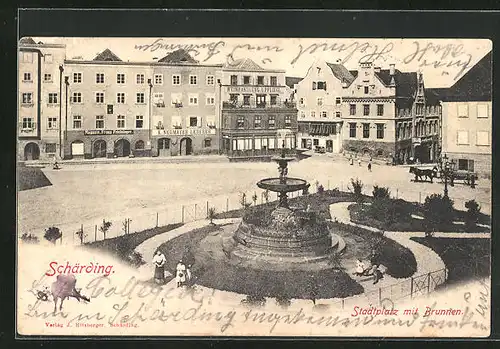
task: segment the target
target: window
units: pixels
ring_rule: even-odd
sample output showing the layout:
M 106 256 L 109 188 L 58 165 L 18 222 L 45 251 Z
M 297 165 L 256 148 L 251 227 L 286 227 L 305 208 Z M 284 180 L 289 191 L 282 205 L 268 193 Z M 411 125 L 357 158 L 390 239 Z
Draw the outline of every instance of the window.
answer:
M 25 73 L 24 73 L 23 77 L 23 81 L 26 82 L 32 82 L 31 73 L 27 72 Z
M 29 117 L 23 117 L 22 126 L 23 129 L 34 129 L 35 127 L 35 125 L 33 121 L 33 118 Z
M 97 84 L 102 83 L 104 83 L 104 73 L 96 73 L 96 82 Z
M 237 75 L 231 75 L 230 80 L 230 84 L 233 85 L 237 85 L 238 83 L 238 79 Z
M 256 115 L 254 121 L 254 128 L 261 128 L 261 123 L 262 117 L 258 115 Z
M 463 118 L 467 118 L 468 116 L 468 105 L 466 104 L 459 104 L 458 107 L 458 117 Z
M 335 113 L 336 117 L 336 118 L 340 118 L 341 116 L 341 112 L 337 112 Z
M 45 148 L 45 152 L 48 153 L 56 153 L 56 143 L 46 143 Z
M 22 103 L 25 104 L 32 104 L 33 102 L 32 97 L 32 93 L 22 93 Z
M 350 138 L 356 138 L 356 123 L 349 123 L 349 134 Z
M 212 145 L 211 143 L 211 139 L 210 138 L 206 138 L 204 141 L 204 147 L 211 147 Z
M 104 129 L 105 124 L 104 123 L 104 117 L 103 115 L 100 115 L 96 116 L 96 129 Z
M 363 123 L 363 138 L 369 138 L 370 136 L 370 124 L 368 123 Z
M 459 159 L 458 162 L 458 169 L 461 170 L 469 171 L 473 172 L 474 170 L 474 160 L 464 159 Z
M 376 130 L 377 128 L 376 135 L 377 139 L 383 139 L 384 137 L 384 124 L 376 124 Z
M 310 114 L 311 118 L 315 118 L 315 111 L 311 111 Z
M 138 140 L 135 144 L 135 149 L 138 150 L 143 150 L 145 146 L 144 141 L 140 140 Z
M 248 95 L 244 95 L 243 98 L 243 105 L 249 106 L 250 104 L 250 97 L 252 96 Z
M 306 116 L 304 111 L 301 111 L 301 118 L 305 118 L 305 116 Z
M 46 73 L 44 75 L 44 82 L 52 82 L 52 74 Z
M 57 126 L 57 118 L 55 117 L 49 117 L 47 127 L 50 130 L 59 128 Z
M 44 57 L 44 61 L 47 63 L 51 63 L 53 62 L 53 58 L 52 54 L 45 54 Z
M 117 83 L 120 84 L 125 84 L 125 74 L 121 73 L 120 73 L 118 74 L 117 75 Z
M 215 115 L 208 115 L 210 116 L 206 116 L 206 123 L 209 128 L 215 128 Z
M 354 104 L 350 104 L 350 115 L 352 116 L 356 115 L 356 105 Z
M 125 116 L 123 115 L 118 115 L 117 118 L 117 127 L 118 129 L 122 129 L 125 128 Z
M 136 104 L 144 104 L 145 102 L 145 94 L 141 92 L 142 93 L 137 93 L 136 96 Z
M 377 107 L 377 116 L 383 116 L 384 114 L 384 105 L 382 104 L 378 104 Z
M 73 118 L 73 129 L 81 129 L 82 127 L 82 116 L 78 115 L 74 115 Z
M 269 128 L 275 128 L 276 124 L 275 117 L 274 115 L 270 115 L 268 120 L 269 126 Z
M 194 95 L 189 95 L 189 105 L 198 105 L 198 95 L 192 94 Z
M 481 104 L 477 105 L 477 118 L 488 118 L 488 106 L 484 104 Z
M 48 95 L 49 99 L 48 97 L 48 103 L 50 104 L 54 104 L 58 103 L 58 94 L 56 93 L 49 93 Z
M 317 89 L 320 90 L 326 90 L 326 81 L 318 81 L 316 84 Z
M 190 85 L 197 85 L 197 76 L 195 75 L 190 75 L 189 80 L 190 78 L 189 82 L 190 80 Z
M 73 73 L 73 83 L 82 83 L 82 73 Z
M 125 102 L 125 93 L 117 93 L 117 103 L 120 104 L 124 104 Z
M 486 146 L 490 145 L 489 138 L 489 132 L 487 131 L 477 131 L 476 136 L 476 145 L 482 146 Z
M 315 138 L 314 140 L 313 138 L 313 145 L 315 146 L 319 146 L 319 139 Z
M 342 101 L 341 97 L 336 97 L 335 101 L 336 105 L 341 105 Z
M 277 105 L 277 96 L 275 95 L 271 95 L 270 98 L 270 105 Z
M 322 117 L 326 118 L 327 116 L 327 112 L 326 111 L 322 111 L 321 113 L 321 117 Z
M 245 85 L 249 85 L 250 83 L 250 76 L 243 76 L 243 84 Z
M 264 94 L 260 95 L 256 95 L 256 103 L 257 107 L 265 107 L 266 105 L 266 95 L 262 95 Z
M 207 75 L 206 80 L 207 85 L 214 85 L 215 81 L 215 79 L 213 75 Z
M 139 129 L 142 129 L 144 124 L 144 117 L 142 115 L 138 115 L 137 114 L 136 119 L 135 127 Z
M 270 85 L 273 86 L 277 86 L 277 77 L 275 76 L 271 76 L 270 79 Z
M 154 94 L 153 92 L 153 103 L 158 105 L 164 103 L 164 93 L 159 92 L 155 92 Z
M 179 75 L 173 75 L 172 78 L 172 84 L 175 85 L 180 85 L 181 83 L 181 76 Z
M 290 115 L 286 115 L 285 118 L 285 126 L 286 128 L 290 128 L 292 124 L 291 117 Z
M 137 74 L 136 77 L 136 84 L 144 84 L 145 82 L 145 75 L 143 74 Z
M 79 92 L 74 92 L 71 99 L 72 103 L 82 103 L 82 94 Z
M 171 94 L 171 98 L 172 104 L 173 104 L 177 106 L 179 105 L 182 106 L 182 93 L 173 93 Z
M 162 85 L 163 83 L 163 75 L 161 74 L 155 74 L 154 77 L 154 84 L 157 85 Z
M 96 103 L 104 103 L 104 93 L 102 92 L 96 92 L 95 95 L 95 99 Z
M 245 120 L 244 116 L 241 116 L 241 115 L 237 117 L 237 128 L 242 129 L 245 127 Z
M 232 104 L 236 104 L 238 101 L 238 94 L 230 94 L 230 101 Z
M 467 131 L 458 131 L 457 134 L 457 144 L 460 145 L 468 145 L 469 143 L 469 132 Z
M 210 95 L 206 96 L 206 104 L 209 105 L 214 105 L 215 103 L 215 97 L 213 95 Z
M 264 76 L 258 76 L 257 79 L 257 85 L 264 85 Z
M 364 106 L 363 104 L 363 115 L 365 116 L 369 116 L 370 112 L 370 105 L 365 104 Z
M 33 55 L 32 52 L 23 52 L 22 55 L 22 61 L 25 63 L 32 63 L 33 59 Z
M 198 117 L 189 117 L 189 127 L 198 127 Z
M 369 87 L 368 86 L 364 86 L 364 94 L 369 94 Z
M 317 99 L 317 104 L 318 106 L 322 106 L 323 104 L 323 98 L 319 97 Z
M 300 105 L 304 105 L 304 98 L 300 98 L 299 103 Z

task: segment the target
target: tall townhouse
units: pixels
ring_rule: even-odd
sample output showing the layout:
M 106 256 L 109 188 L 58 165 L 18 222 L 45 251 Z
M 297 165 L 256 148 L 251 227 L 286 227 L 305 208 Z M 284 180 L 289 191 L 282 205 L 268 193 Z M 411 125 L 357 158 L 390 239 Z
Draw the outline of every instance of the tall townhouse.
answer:
M 290 101 L 290 90 L 285 83 L 285 71 L 264 69 L 251 60 L 247 58 L 226 63 L 222 68 L 218 95 L 221 101 L 222 135 L 222 144 L 223 152 L 231 158 L 246 157 L 267 157 L 276 153 L 284 147 L 293 152 L 296 147 L 297 117 L 297 110 L 294 103 Z
M 90 61 L 78 60 L 69 60 L 65 61 L 64 82 L 64 98 L 61 102 L 68 108 L 64 118 L 64 158 L 89 158 L 139 156 L 149 156 L 151 152 L 151 138 L 149 129 L 151 113 L 150 105 L 153 73 L 150 62 L 127 62 L 123 61 L 107 48 Z
M 62 107 L 60 103 L 62 92 L 61 78 L 66 51 L 65 45 L 38 43 L 30 38 L 24 38 L 19 41 L 18 79 L 18 146 L 17 156 L 20 161 L 57 159 L 62 155 L 60 146 L 62 142 L 61 123 Z
M 491 176 L 492 148 L 492 117 L 492 53 L 489 52 L 459 80 L 449 89 L 440 89 L 439 94 L 442 105 L 442 153 L 455 162 L 456 169 L 476 172 L 483 176 Z
M 199 63 L 183 50 L 176 50 L 156 62 L 152 63 L 153 76 L 152 83 L 152 156 L 164 156 L 219 153 L 218 121 L 217 116 L 218 110 L 216 99 L 218 72 L 222 65 L 204 65 Z
M 342 115 L 345 110 L 343 97 L 343 87 L 354 80 L 354 76 L 342 64 L 334 64 L 321 61 L 316 61 L 309 69 L 304 79 L 297 83 L 297 90 L 296 99 L 298 103 L 298 146 L 303 149 L 323 148 L 328 152 L 340 153 L 342 147 L 342 138 L 343 120 Z

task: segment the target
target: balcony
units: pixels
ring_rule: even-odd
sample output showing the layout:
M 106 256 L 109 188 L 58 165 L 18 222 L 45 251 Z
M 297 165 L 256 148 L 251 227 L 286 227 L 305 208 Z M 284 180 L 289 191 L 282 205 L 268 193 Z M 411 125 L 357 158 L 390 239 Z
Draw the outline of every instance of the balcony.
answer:
M 267 102 L 262 103 L 258 103 L 254 101 L 252 102 L 246 103 L 239 101 L 223 101 L 223 109 L 254 109 L 258 108 L 258 109 L 262 108 L 271 109 L 287 109 L 296 108 L 296 102 L 277 102 L 274 104 Z

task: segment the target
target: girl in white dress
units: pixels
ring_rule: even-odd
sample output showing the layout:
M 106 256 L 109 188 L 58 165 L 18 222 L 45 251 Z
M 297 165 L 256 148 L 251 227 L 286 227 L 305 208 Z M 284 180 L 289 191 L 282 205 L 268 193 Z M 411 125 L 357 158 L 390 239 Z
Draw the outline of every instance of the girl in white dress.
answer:
M 183 285 L 185 283 L 186 279 L 186 267 L 183 263 L 182 260 L 180 260 L 176 268 L 176 277 L 177 287 L 179 287 Z

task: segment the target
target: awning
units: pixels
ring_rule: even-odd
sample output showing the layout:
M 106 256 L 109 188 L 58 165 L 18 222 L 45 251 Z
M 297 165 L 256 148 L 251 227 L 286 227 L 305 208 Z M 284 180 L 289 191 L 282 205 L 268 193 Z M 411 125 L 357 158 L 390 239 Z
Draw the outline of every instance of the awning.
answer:
M 337 129 L 336 124 L 328 123 L 321 123 L 319 124 L 311 124 L 311 127 L 309 133 L 312 135 L 326 136 L 330 135 L 334 135 L 338 132 L 336 132 Z

